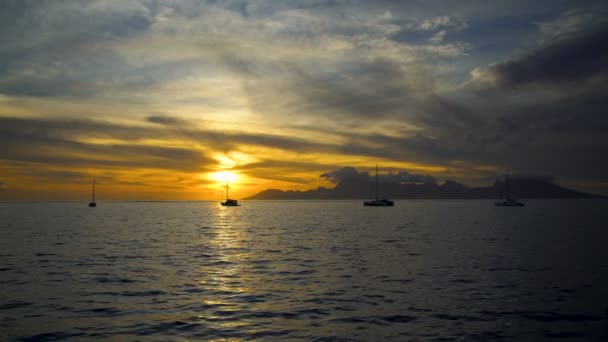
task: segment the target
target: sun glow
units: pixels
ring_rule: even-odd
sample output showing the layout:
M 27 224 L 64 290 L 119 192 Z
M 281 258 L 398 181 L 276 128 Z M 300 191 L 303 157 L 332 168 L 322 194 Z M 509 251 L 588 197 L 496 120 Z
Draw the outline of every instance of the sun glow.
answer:
M 237 181 L 238 177 L 236 173 L 231 171 L 220 171 L 211 174 L 211 179 L 221 182 L 226 182 L 233 183 Z

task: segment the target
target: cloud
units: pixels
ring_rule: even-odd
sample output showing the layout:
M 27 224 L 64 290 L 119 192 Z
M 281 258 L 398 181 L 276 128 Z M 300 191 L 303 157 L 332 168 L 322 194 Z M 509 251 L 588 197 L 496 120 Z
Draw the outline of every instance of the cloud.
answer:
M 85 7 L 69 2 L 39 6 L 22 6 L 23 22 L 30 22 L 40 15 L 62 23 L 56 27 L 45 21 L 39 26 L 21 28 L 29 38 L 27 47 L 22 47 L 13 34 L 6 37 L 15 45 L 0 54 L 6 68 L 0 71 L 0 92 L 11 95 L 55 97 L 59 96 L 127 98 L 125 94 L 144 96 L 164 95 L 164 87 L 172 82 L 182 82 L 192 77 L 197 78 L 203 87 L 217 87 L 218 79 L 227 84 L 229 78 L 238 78 L 254 111 L 281 118 L 288 112 L 297 115 L 309 115 L 315 111 L 338 116 L 372 112 L 376 114 L 395 113 L 394 108 L 407 105 L 398 95 L 429 91 L 429 73 L 419 67 L 436 58 L 453 58 L 463 55 L 466 43 L 436 44 L 412 44 L 391 39 L 391 35 L 409 24 L 394 22 L 383 17 L 354 11 L 346 16 L 342 7 L 335 11 L 319 10 L 314 6 L 299 5 L 295 8 L 276 4 L 269 6 L 248 4 L 245 16 L 242 7 L 226 3 L 225 8 L 188 2 L 153 5 L 133 1 L 125 4 L 125 11 L 117 13 L 118 3 L 92 2 Z M 437 17 L 415 24 L 426 30 L 457 27 L 456 20 L 449 17 Z M 209 100 L 190 89 L 184 89 L 181 95 L 204 101 Z M 49 31 L 44 40 L 33 39 L 44 29 Z M 297 96 L 299 87 L 306 91 Z M 350 101 L 356 99 L 360 101 L 349 106 Z M 326 88 L 321 94 L 314 92 Z
M 248 92 L 253 110 L 262 113 L 270 113 L 276 116 L 280 113 L 292 115 L 323 116 L 338 119 L 375 116 L 388 117 L 402 114 L 409 98 L 414 98 L 418 89 L 414 88 L 414 79 L 408 78 L 400 66 L 388 60 L 380 60 L 342 65 L 338 70 L 314 71 L 293 66 L 284 74 L 285 80 L 278 83 L 268 82 L 262 78 L 248 84 Z M 280 94 L 279 88 L 282 83 L 286 95 L 274 102 L 261 94 Z M 381 84 L 376 81 L 382 79 Z
M 448 29 L 453 30 L 461 30 L 467 27 L 468 23 L 464 19 L 460 18 L 445 16 L 440 16 L 431 18 L 424 19 L 412 27 L 412 28 L 416 30 L 431 31 L 436 31 L 440 32 Z
M 373 180 L 375 176 L 371 176 L 368 172 L 359 171 L 353 167 L 348 166 L 321 174 L 320 178 L 325 179 L 335 184 L 344 183 L 352 183 L 369 182 Z M 399 171 L 394 173 L 391 172 L 378 174 L 378 181 L 382 183 L 396 184 L 413 183 L 420 183 L 435 182 L 434 178 L 428 175 L 416 174 L 405 171 Z
M 415 173 L 433 169 L 433 176 L 456 175 L 466 182 L 507 167 L 523 172 L 555 174 L 558 180 L 563 178 L 605 181 L 608 170 L 604 156 L 608 150 L 605 90 L 608 86 L 608 51 L 603 41 L 608 31 L 605 16 L 606 2 L 562 3 L 541 0 L 533 2 L 517 1 L 451 3 L 425 2 L 329 2 L 309 1 L 255 2 L 229 1 L 224 2 L 72 1 L 50 2 L 7 1 L 0 3 L 0 102 L 1 155 L 5 160 L 85 167 L 147 168 L 194 173 L 218 162 L 210 156 L 246 151 L 254 155 L 244 172 L 261 177 L 284 177 L 304 184 L 310 174 L 344 165 L 363 165 L 368 160 L 380 159 L 420 168 L 403 167 Z M 424 176 L 410 173 L 393 176 L 406 181 L 422 180 Z M 266 153 L 281 150 L 281 157 Z M 471 69 L 471 79 L 463 82 Z
M 552 183 L 555 181 L 555 177 L 551 175 L 534 174 L 524 173 L 520 173 L 516 174 L 509 174 L 509 179 L 517 179 L 534 180 L 548 183 Z
M 0 24 L 0 37 L 3 43 L 0 49 L 0 92 L 11 95 L 46 96 L 89 96 L 103 92 L 116 85 L 120 74 L 125 77 L 129 69 L 120 56 L 112 52 L 109 46 L 113 40 L 127 38 L 149 28 L 150 20 L 148 9 L 137 1 L 116 2 L 112 1 L 91 1 L 84 3 L 66 1 L 47 3 L 7 1 L 0 4 L 0 12 L 5 13 Z
M 145 118 L 148 122 L 162 125 L 166 125 L 170 126 L 179 125 L 183 124 L 184 122 L 181 118 L 172 116 L 149 116 Z
M 109 137 L 135 140 L 144 137 L 151 138 L 155 136 L 155 130 L 146 131 L 142 128 L 121 126 L 90 121 L 70 121 L 0 118 L 0 138 L 3 148 L 0 152 L 0 159 L 16 161 L 23 161 L 54 165 L 89 167 L 154 168 L 170 170 L 195 171 L 204 169 L 204 165 L 213 162 L 210 158 L 205 157 L 201 151 L 191 149 L 146 145 L 139 143 L 117 143 L 103 144 L 86 142 L 83 138 L 90 132 L 93 137 Z
M 156 118 L 151 121 L 164 123 L 158 127 L 152 127 L 118 124 L 89 120 L 67 120 L 4 118 L 0 117 L 0 138 L 3 148 L 0 152 L 0 159 L 43 163 L 88 166 L 142 167 L 188 171 L 202 171 L 217 162 L 205 155 L 211 150 L 238 150 L 239 146 L 258 146 L 297 152 L 335 152 L 336 146 L 313 142 L 301 138 L 259 133 L 258 134 L 234 131 L 220 131 L 197 128 L 186 121 L 179 121 L 181 125 L 173 125 L 174 120 L 169 117 Z M 144 142 L 151 139 L 169 141 L 179 139 L 202 145 L 205 149 L 149 145 Z M 102 143 L 88 142 L 89 139 L 109 140 L 113 143 Z
M 84 172 L 61 170 L 61 171 L 45 168 L 41 168 L 39 164 L 28 164 L 29 167 L 21 167 L 19 172 L 21 176 L 30 177 L 30 179 L 34 179 L 38 182 L 47 182 L 70 183 L 81 183 L 85 182 L 87 183 L 91 181 L 91 174 Z
M 432 183 L 436 181 L 435 178 L 429 175 L 416 174 L 410 173 L 406 171 L 400 171 L 396 173 L 390 173 L 379 175 L 379 181 L 382 182 L 392 184 L 417 183 Z
M 478 69 L 473 72 L 478 79 L 492 80 L 502 87 L 509 87 L 535 83 L 550 84 L 579 81 L 600 75 L 606 76 L 608 69 L 608 47 L 600 42 L 608 33 L 608 20 L 603 18 L 592 20 L 593 16 L 587 14 L 583 15 L 569 14 L 561 17 L 555 22 L 541 24 L 542 39 L 544 39 L 542 45 L 523 55 L 505 62 L 496 64 L 484 69 Z
M 605 25 L 605 18 L 595 13 L 578 11 L 570 11 L 563 13 L 556 18 L 538 23 L 541 44 L 550 44 L 559 41 L 574 39 L 583 32 L 589 32 L 594 31 L 599 27 L 597 26 Z
M 368 181 L 371 179 L 368 172 L 358 172 L 355 168 L 347 166 L 340 169 L 335 170 L 321 174 L 320 177 L 329 181 L 332 183 L 337 184 L 343 182 L 353 182 Z

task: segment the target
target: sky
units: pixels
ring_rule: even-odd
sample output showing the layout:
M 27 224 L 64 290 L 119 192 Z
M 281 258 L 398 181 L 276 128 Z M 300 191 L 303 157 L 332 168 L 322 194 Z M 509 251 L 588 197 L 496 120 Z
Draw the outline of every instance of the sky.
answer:
M 608 44 L 608 1 L 526 1 L 334 1 L 300 0 L 270 1 L 164 1 L 158 0 L 46 1 L 4 0 L 0 6 L 0 200 L 89 200 L 92 178 L 96 179 L 99 200 L 220 200 L 224 183 L 229 180 L 231 197 L 242 198 L 268 188 L 303 190 L 333 185 L 325 175 L 345 167 L 371 173 L 377 163 L 381 172 L 461 182 L 470 186 L 491 184 L 508 168 L 513 174 L 549 178 L 558 184 L 583 191 L 608 195 Z

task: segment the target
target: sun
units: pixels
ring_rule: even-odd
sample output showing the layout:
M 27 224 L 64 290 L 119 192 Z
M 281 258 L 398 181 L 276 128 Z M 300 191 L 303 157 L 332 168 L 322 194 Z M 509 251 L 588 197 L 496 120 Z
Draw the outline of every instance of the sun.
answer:
M 236 173 L 231 171 L 218 171 L 220 172 L 215 172 L 211 174 L 211 179 L 215 180 L 216 181 L 233 183 L 234 182 L 238 179 L 238 177 Z

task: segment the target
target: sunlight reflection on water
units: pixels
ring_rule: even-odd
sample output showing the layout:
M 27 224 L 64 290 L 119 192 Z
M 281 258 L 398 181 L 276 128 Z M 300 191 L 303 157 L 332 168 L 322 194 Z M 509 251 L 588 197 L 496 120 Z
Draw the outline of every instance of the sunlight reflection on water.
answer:
M 456 340 L 466 337 L 482 339 L 535 340 L 555 337 L 606 338 L 608 299 L 608 257 L 603 246 L 608 235 L 602 224 L 607 221 L 606 201 L 530 201 L 526 208 L 497 208 L 487 201 L 398 201 L 395 208 L 364 208 L 359 201 L 244 202 L 242 207 L 221 207 L 217 202 L 163 203 L 102 203 L 92 210 L 79 203 L 46 203 L 0 204 L 1 232 L 0 272 L 2 287 L 0 306 L 0 334 L 8 339 L 38 340 L 67 339 L 259 339 L 317 339 L 378 340 L 431 339 Z

